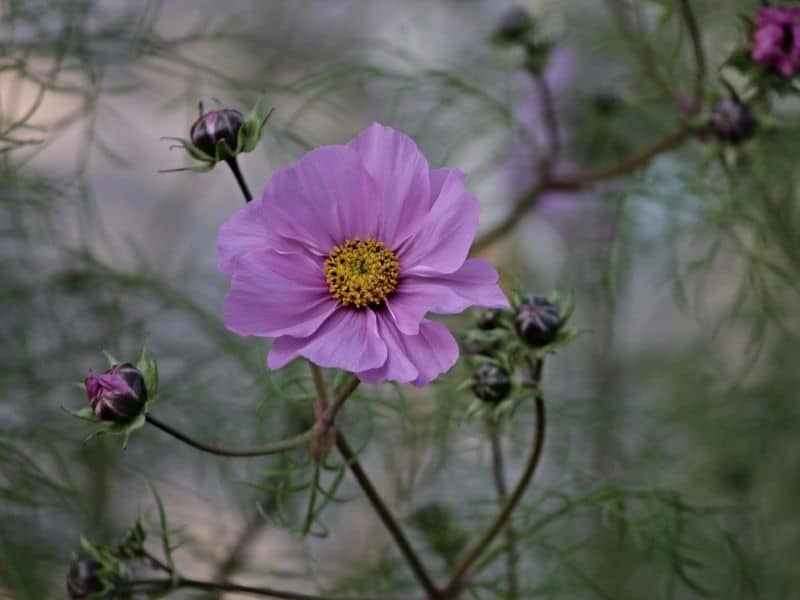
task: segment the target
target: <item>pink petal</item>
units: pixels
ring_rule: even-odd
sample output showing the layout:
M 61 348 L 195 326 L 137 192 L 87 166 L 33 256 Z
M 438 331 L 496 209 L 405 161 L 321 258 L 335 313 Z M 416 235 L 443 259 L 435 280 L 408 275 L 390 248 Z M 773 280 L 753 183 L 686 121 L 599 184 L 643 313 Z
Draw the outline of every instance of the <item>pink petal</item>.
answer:
M 421 221 L 428 213 L 435 197 L 431 193 L 430 170 L 427 160 L 411 138 L 389 127 L 374 122 L 346 145 L 359 154 L 364 167 L 377 184 L 380 191 L 380 222 L 378 228 L 378 238 L 392 248 L 396 247 L 420 226 Z
M 376 237 L 380 209 L 379 190 L 375 182 L 361 164 L 361 158 L 356 152 L 345 146 L 319 147 L 305 155 L 295 166 L 276 172 L 263 194 L 264 218 L 270 225 L 272 243 L 279 249 L 296 251 L 299 244 L 319 256 L 327 255 L 334 246 L 354 237 Z
M 477 259 L 468 259 L 457 272 L 448 274 L 414 278 L 420 282 L 424 282 L 428 285 L 438 285 L 450 292 L 446 299 L 430 309 L 433 313 L 444 314 L 456 314 L 471 306 L 478 306 L 488 308 L 507 308 L 509 303 L 504 293 L 497 283 L 498 279 L 498 274 L 494 267 L 485 261 Z
M 416 380 L 419 376 L 419 372 L 406 351 L 404 340 L 405 336 L 400 332 L 386 313 L 381 310 L 377 320 L 379 332 L 387 347 L 387 358 L 383 364 L 375 368 L 357 373 L 360 380 L 365 383 L 375 383 L 387 380 L 402 382 L 410 382 Z
M 388 347 L 388 356 L 385 364 L 378 368 L 358 373 L 358 377 L 367 384 L 385 380 L 409 382 L 418 387 L 422 387 L 451 368 L 458 358 L 458 345 L 446 327 L 440 323 L 428 320 L 421 322 L 418 335 L 405 335 L 396 329 L 390 316 L 382 312 L 378 320 L 380 332 Z
M 370 309 L 358 310 L 340 309 L 335 311 L 313 335 L 302 337 L 281 336 L 274 341 L 268 356 L 267 364 L 270 369 L 279 369 L 296 357 L 303 356 L 320 366 L 330 368 L 338 368 L 352 372 L 357 372 L 378 367 L 386 362 L 387 354 L 387 346 L 379 335 L 375 313 Z
M 387 309 L 401 333 L 412 335 L 418 333 L 420 324 L 428 312 L 443 314 L 456 314 L 471 306 L 477 306 L 489 308 L 505 308 L 509 306 L 506 296 L 497 284 L 498 276 L 497 271 L 489 264 L 481 260 L 470 259 L 458 270 L 452 274 L 424 276 L 411 275 L 403 278 L 396 292 L 386 301 Z
M 252 335 L 268 337 L 283 335 L 307 336 L 312 334 L 338 306 L 330 296 L 320 262 L 306 255 L 293 253 L 281 254 L 271 249 L 252 251 L 238 258 L 234 267 L 230 291 L 224 301 L 224 323 L 227 328 L 241 335 Z
M 220 227 L 216 243 L 218 252 L 218 265 L 221 271 L 228 275 L 232 275 L 234 262 L 242 255 L 251 250 L 268 246 L 267 225 L 263 218 L 263 206 L 260 198 L 248 203 L 236 212 Z
M 436 183 L 440 185 L 440 191 L 432 208 L 419 230 L 406 241 L 398 251 L 403 273 L 410 274 L 453 273 L 464 263 L 477 229 L 480 207 L 478 201 L 464 186 L 464 174 L 454 169 L 443 169 L 436 172 Z

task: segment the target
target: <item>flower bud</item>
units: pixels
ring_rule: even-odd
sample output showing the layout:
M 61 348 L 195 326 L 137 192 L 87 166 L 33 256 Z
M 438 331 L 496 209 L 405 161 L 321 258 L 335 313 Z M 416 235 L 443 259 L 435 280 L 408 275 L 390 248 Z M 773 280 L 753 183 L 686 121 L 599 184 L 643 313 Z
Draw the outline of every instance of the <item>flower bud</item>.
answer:
M 709 125 L 715 136 L 719 139 L 736 144 L 750 137 L 754 134 L 757 124 L 754 116 L 749 106 L 737 98 L 729 97 L 716 102 L 712 108 L 709 120 Z
M 514 323 L 517 333 L 521 339 L 531 346 L 538 347 L 547 345 L 556 338 L 561 324 L 559 312 L 555 306 L 545 298 L 539 297 L 533 297 L 522 302 L 517 309 L 514 318 Z
M 493 404 L 498 404 L 507 397 L 511 389 L 511 380 L 507 371 L 503 368 L 497 365 L 489 363 L 484 363 L 479 366 L 473 375 L 473 381 L 472 390 L 476 397 L 485 402 Z
M 85 380 L 85 385 L 87 397 L 96 417 L 101 420 L 124 424 L 130 423 L 141 413 L 147 400 L 147 393 L 143 376 L 140 371 L 130 363 L 125 363 L 116 365 L 98 377 L 90 370 Z
M 496 353 L 502 346 L 501 340 L 497 339 L 474 339 L 467 341 L 464 345 L 464 350 L 465 354 L 473 356 L 485 356 L 490 357 L 495 355 Z
M 497 41 L 507 43 L 512 43 L 520 41 L 533 28 L 533 21 L 528 12 L 519 7 L 514 6 L 503 15 L 500 20 L 494 36 Z
M 486 309 L 479 316 L 476 323 L 477 328 L 481 330 L 487 331 L 500 328 L 502 325 L 500 318 L 502 314 L 502 311 L 498 309 Z
M 784 77 L 792 77 L 800 71 L 800 6 L 785 7 L 762 6 L 759 11 L 755 22 L 750 50 L 752 59 L 763 66 L 778 73 Z
M 245 118 L 239 111 L 232 109 L 211 110 L 197 119 L 191 128 L 190 137 L 193 145 L 209 156 L 225 160 L 233 157 L 237 149 L 239 132 L 245 122 Z M 220 156 L 217 157 L 217 148 L 220 148 Z M 220 146 L 220 142 L 225 142 Z
M 83 559 L 74 561 L 71 566 L 67 575 L 66 583 L 69 596 L 73 600 L 85 598 L 94 593 L 100 592 L 104 589 L 104 585 L 100 579 L 99 574 L 101 567 L 100 563 L 89 559 Z

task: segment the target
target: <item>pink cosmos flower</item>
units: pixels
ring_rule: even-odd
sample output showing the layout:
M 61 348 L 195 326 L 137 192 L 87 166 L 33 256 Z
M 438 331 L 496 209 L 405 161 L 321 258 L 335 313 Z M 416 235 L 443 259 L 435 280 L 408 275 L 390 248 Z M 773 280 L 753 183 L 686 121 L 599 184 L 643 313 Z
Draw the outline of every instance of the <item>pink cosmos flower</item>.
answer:
M 348 144 L 322 147 L 307 153 L 295 166 L 277 171 L 261 196 L 237 212 L 221 227 L 217 242 L 220 269 L 231 277 L 231 288 L 224 302 L 225 327 L 239 334 L 275 338 L 266 361 L 270 369 L 278 369 L 300 355 L 319 365 L 354 372 L 364 383 L 392 380 L 423 386 L 452 366 L 458 357 L 458 346 L 444 324 L 424 318 L 427 313 L 456 314 L 470 306 L 505 307 L 508 302 L 497 284 L 498 274 L 487 262 L 466 258 L 478 225 L 479 202 L 464 186 L 465 174 L 455 169 L 431 169 L 415 143 L 404 134 L 375 123 Z
M 794 76 L 800 69 L 800 6 L 795 6 L 784 8 L 766 6 L 760 8 L 756 20 L 751 48 L 751 56 L 753 60 L 769 68 L 777 70 L 785 77 Z

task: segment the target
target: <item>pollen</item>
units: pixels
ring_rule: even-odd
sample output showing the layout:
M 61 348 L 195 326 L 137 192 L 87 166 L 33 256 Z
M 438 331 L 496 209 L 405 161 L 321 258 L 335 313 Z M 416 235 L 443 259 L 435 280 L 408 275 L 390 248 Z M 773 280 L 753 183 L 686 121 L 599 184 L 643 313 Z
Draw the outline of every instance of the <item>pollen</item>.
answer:
M 362 239 L 355 237 L 334 248 L 323 264 L 326 278 L 331 295 L 345 307 L 361 308 L 380 305 L 397 288 L 400 269 L 399 261 L 394 253 L 382 243 L 372 238 Z

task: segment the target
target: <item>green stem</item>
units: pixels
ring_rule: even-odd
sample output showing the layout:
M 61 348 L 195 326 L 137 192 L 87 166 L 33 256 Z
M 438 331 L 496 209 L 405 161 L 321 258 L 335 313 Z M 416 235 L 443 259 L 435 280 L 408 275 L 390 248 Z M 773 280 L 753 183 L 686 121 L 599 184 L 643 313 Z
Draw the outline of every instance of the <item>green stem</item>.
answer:
M 252 195 L 248 186 L 241 172 L 236 156 L 233 157 L 225 161 L 230 168 L 248 204 L 252 200 Z
M 305 432 L 291 438 L 256 448 L 248 449 L 230 449 L 212 445 L 199 441 L 179 431 L 148 413 L 145 418 L 147 422 L 179 440 L 201 451 L 219 456 L 232 457 L 253 457 L 270 455 L 282 452 L 305 445 L 327 433 L 333 423 L 340 408 L 358 385 L 358 379 L 351 379 L 340 391 L 336 398 L 325 411 L 322 422 L 317 422 Z
M 536 363 L 532 377 L 532 381 L 538 386 L 535 397 L 536 421 L 532 449 L 521 477 L 511 494 L 506 501 L 500 512 L 480 537 L 463 555 L 459 561 L 444 590 L 446 597 L 462 587 L 468 571 L 473 564 L 506 526 L 513 511 L 523 496 L 536 470 L 541 456 L 545 435 L 545 410 L 543 397 L 538 387 L 541 380 L 543 360 L 539 359 Z
M 361 465 L 356 454 L 346 439 L 341 429 L 337 427 L 336 444 L 338 449 L 365 495 L 394 540 L 403 556 L 417 579 L 427 593 L 430 599 L 442 598 L 441 592 L 437 588 L 405 535 Z M 327 392 L 318 367 L 309 361 L 310 368 L 314 377 L 320 403 L 324 405 L 327 399 Z M 351 380 L 359 381 L 354 375 Z
M 492 419 L 488 424 L 492 455 L 492 468 L 498 500 L 501 507 L 506 503 L 508 495 L 505 477 L 505 471 L 500 432 L 500 424 Z M 506 560 L 507 596 L 509 600 L 515 600 L 518 596 L 518 582 L 517 569 L 518 555 L 516 543 L 516 531 L 510 522 L 505 528 L 506 548 Z
M 399 524 L 395 519 L 371 482 L 358 460 L 356 455 L 342 433 L 338 430 L 336 443 L 339 451 L 347 463 L 352 473 L 367 497 L 370 503 L 393 538 L 403 556 L 419 582 L 425 589 L 430 599 L 442 597 L 410 543 L 403 532 Z

